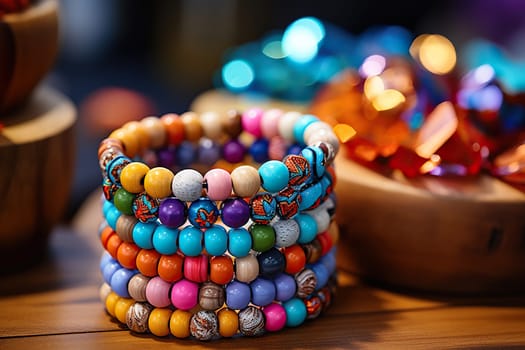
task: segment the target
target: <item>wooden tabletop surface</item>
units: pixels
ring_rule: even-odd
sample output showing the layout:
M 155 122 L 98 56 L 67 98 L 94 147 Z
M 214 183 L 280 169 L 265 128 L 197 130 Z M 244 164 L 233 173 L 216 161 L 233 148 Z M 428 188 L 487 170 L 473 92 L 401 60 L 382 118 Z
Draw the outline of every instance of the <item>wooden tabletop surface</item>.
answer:
M 157 348 L 211 349 L 251 348 L 280 349 L 287 348 L 360 349 L 525 349 L 525 296 L 499 297 L 449 297 L 402 293 L 364 284 L 341 267 L 338 294 L 331 309 L 320 318 L 293 329 L 288 329 L 258 338 L 223 339 L 211 342 L 202 342 L 133 334 L 110 319 L 99 300 L 99 287 L 102 280 L 98 267 L 102 249 L 97 238 L 97 228 L 101 218 L 98 193 L 87 199 L 70 225 L 57 227 L 50 238 L 48 259 L 26 272 L 2 277 L 0 288 L 0 349 L 128 349 L 137 344 L 140 350 Z M 340 256 L 339 264 L 344 266 L 344 257 Z

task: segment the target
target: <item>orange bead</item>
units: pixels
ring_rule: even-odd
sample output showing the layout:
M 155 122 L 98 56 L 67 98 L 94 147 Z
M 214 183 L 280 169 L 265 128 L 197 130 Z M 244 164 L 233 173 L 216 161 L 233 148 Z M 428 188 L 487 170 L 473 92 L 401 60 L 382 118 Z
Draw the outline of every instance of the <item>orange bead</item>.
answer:
M 116 233 L 110 226 L 106 226 L 102 231 L 100 237 L 101 242 L 104 249 L 107 249 L 107 243 L 111 235 Z
M 178 338 L 185 338 L 190 336 L 190 321 L 193 314 L 189 312 L 178 309 L 172 313 L 170 320 L 170 331 L 172 335 Z
M 161 256 L 158 265 L 158 275 L 165 281 L 169 282 L 173 282 L 177 281 L 181 279 L 183 275 L 182 268 L 183 270 L 183 257 L 177 254 L 171 255 L 165 255 Z
M 233 262 L 231 258 L 227 256 L 213 256 L 210 261 L 210 280 L 220 285 L 226 284 L 230 282 L 233 278 L 234 271 Z
M 115 259 L 117 258 L 117 252 L 119 247 L 122 243 L 122 241 L 119 236 L 115 233 L 115 234 L 110 236 L 107 242 L 107 244 L 106 249 L 111 256 Z
M 172 195 L 172 181 L 174 177 L 174 173 L 170 170 L 166 168 L 162 167 L 156 167 L 151 169 L 150 169 L 144 178 L 144 189 L 151 197 L 156 198 L 163 198 L 168 197 Z
M 284 253 L 286 262 L 286 266 L 285 271 L 289 274 L 294 274 L 299 272 L 304 269 L 306 262 L 306 256 L 304 251 L 301 246 L 296 244 L 289 247 L 285 248 Z
M 317 239 L 318 239 L 321 245 L 321 254 L 324 255 L 329 252 L 333 245 L 331 235 L 326 231 L 322 233 L 317 235 Z
M 160 257 L 160 254 L 154 250 L 149 250 L 143 249 L 138 253 L 136 261 L 137 269 L 144 275 L 149 277 L 153 277 L 157 275 L 157 268 Z
M 193 112 L 187 112 L 183 114 L 182 113 L 181 118 L 184 126 L 184 130 L 186 138 L 186 140 L 194 142 L 199 140 L 203 134 L 203 130 L 201 125 L 200 120 L 197 114 Z
M 147 149 L 150 145 L 150 141 L 148 133 L 146 131 L 145 127 L 140 122 L 136 121 L 130 121 L 123 125 L 122 128 L 129 131 L 134 134 L 138 141 L 139 145 L 139 151 L 143 151 Z
M 139 142 L 135 134 L 127 129 L 119 128 L 112 132 L 109 136 L 109 138 L 115 138 L 121 141 L 124 146 L 124 152 L 128 157 L 132 158 L 138 153 L 139 149 Z
M 136 244 L 128 242 L 123 242 L 119 247 L 117 251 L 117 259 L 122 266 L 128 269 L 136 269 L 136 259 L 140 249 Z
M 169 113 L 162 116 L 160 119 L 163 124 L 168 136 L 168 144 L 173 145 L 177 145 L 184 141 L 185 137 L 185 133 L 184 124 L 182 120 L 178 115 L 173 113 Z
M 219 325 L 219 332 L 222 337 L 231 337 L 238 333 L 239 322 L 238 315 L 235 311 L 228 309 L 222 309 L 217 314 Z

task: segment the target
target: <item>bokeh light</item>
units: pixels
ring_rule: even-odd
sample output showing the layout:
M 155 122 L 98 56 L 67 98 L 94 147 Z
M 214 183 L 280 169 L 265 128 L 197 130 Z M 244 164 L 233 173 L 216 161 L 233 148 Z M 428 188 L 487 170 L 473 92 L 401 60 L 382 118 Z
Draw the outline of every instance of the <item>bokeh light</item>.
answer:
M 364 77 L 368 77 L 381 74 L 385 68 L 386 64 L 386 61 L 384 57 L 380 55 L 372 55 L 367 57 L 364 61 L 359 69 L 360 74 Z
M 225 84 L 229 87 L 233 89 L 245 89 L 253 82 L 254 78 L 254 71 L 250 64 L 244 60 L 238 59 L 229 62 L 225 64 L 222 70 L 222 77 Z
M 305 63 L 311 61 L 318 53 L 318 47 L 325 34 L 325 29 L 321 21 L 313 17 L 306 17 L 298 20 L 289 25 L 283 34 L 282 43 L 282 48 L 285 55 L 292 60 L 299 63 Z
M 416 38 L 411 46 L 410 51 L 411 55 L 420 62 L 423 67 L 434 74 L 441 75 L 449 73 L 456 66 L 456 51 L 453 44 L 445 36 L 434 34 L 431 35 L 425 34 Z

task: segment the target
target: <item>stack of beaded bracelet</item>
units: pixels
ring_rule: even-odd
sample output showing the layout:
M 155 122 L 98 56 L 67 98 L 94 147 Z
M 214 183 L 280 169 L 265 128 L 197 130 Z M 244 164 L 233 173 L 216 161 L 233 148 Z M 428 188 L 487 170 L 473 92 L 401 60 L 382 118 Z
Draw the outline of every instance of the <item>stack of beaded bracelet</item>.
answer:
M 311 115 L 253 108 L 241 114 L 234 112 L 222 116 L 216 113 L 197 114 L 189 112 L 182 115 L 169 114 L 128 123 L 101 142 L 98 154 L 103 177 L 103 212 L 105 220 L 99 232 L 101 242 L 106 251 L 101 260 L 100 268 L 105 282 L 101 289 L 101 297 L 109 314 L 136 332 L 150 332 L 158 336 L 192 337 L 203 340 L 240 335 L 252 336 L 300 325 L 304 320 L 317 317 L 331 302 L 335 286 L 335 247 L 338 237 L 337 227 L 333 221 L 336 201 L 332 191 L 335 179 L 332 163 L 339 148 L 338 140 L 330 126 Z M 212 167 L 208 170 L 197 171 L 201 166 Z M 196 169 L 181 169 L 192 164 Z

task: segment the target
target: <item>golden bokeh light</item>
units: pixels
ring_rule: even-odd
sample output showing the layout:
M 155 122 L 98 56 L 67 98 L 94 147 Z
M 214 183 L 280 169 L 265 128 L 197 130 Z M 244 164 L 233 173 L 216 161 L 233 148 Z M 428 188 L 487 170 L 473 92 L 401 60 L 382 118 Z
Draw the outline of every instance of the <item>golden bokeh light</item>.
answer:
M 454 45 L 445 36 L 434 34 L 433 35 L 425 34 L 416 38 L 413 42 L 410 48 L 410 54 L 421 63 L 422 66 L 433 74 L 441 75 L 449 73 L 456 66 L 456 51 Z
M 396 107 L 406 101 L 405 97 L 402 93 L 397 90 L 393 89 L 386 89 L 375 96 L 372 100 L 372 105 L 376 111 L 384 111 L 392 109 Z

